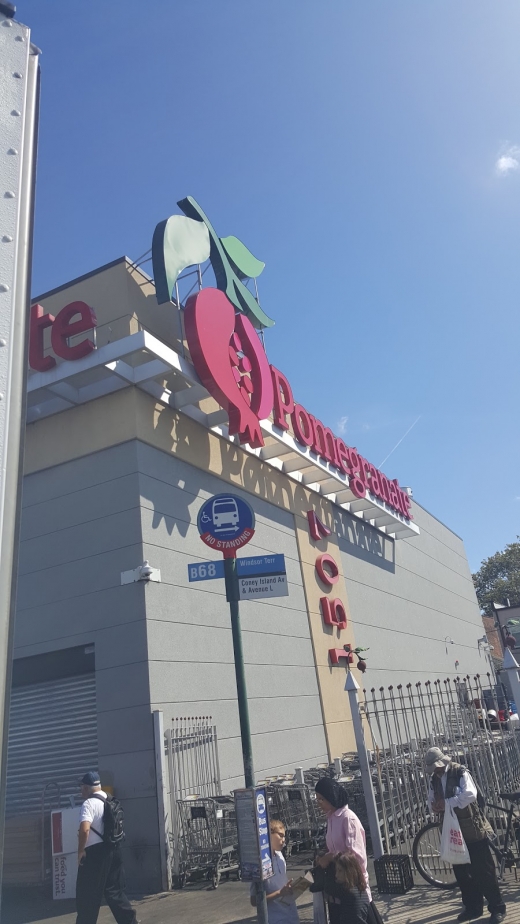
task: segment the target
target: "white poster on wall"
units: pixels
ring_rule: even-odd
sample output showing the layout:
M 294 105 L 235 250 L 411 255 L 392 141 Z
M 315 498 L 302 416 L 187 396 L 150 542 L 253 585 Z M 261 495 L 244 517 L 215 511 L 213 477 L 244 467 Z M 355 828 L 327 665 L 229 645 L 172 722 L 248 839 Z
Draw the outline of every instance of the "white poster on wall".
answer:
M 53 899 L 60 899 L 74 898 L 76 889 L 78 837 L 80 805 L 72 808 L 57 810 L 51 812 L 51 838 L 53 859 L 52 864 L 53 886 Z

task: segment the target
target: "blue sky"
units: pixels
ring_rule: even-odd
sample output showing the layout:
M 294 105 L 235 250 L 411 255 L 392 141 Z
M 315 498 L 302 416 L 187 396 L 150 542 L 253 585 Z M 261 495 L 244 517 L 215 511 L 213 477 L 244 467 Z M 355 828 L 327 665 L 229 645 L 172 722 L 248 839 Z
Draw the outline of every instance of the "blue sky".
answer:
M 176 201 L 188 194 L 198 199 L 220 235 L 236 234 L 267 266 L 259 282 L 262 305 L 277 325 L 265 334 L 269 359 L 287 374 L 296 398 L 378 466 L 416 419 L 420 418 L 384 465 L 387 475 L 413 487 L 415 499 L 464 538 L 471 567 L 517 538 L 520 508 L 518 381 L 520 198 L 520 7 L 515 0 L 436 0 L 148 0 L 87 4 L 74 0 L 23 0 L 16 16 L 32 28 L 32 39 L 42 50 L 42 91 L 33 286 L 36 295 L 124 254 L 134 259 L 149 248 L 156 223 L 176 211 Z

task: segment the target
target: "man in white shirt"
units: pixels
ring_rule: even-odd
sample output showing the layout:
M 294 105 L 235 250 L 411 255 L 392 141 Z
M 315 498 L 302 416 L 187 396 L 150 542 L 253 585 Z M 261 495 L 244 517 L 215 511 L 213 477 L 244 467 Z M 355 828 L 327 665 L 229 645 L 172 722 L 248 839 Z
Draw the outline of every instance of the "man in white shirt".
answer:
M 90 770 L 81 780 L 81 793 L 84 800 L 80 812 L 80 825 L 78 835 L 78 872 L 76 888 L 77 924 L 96 924 L 103 896 L 118 924 L 137 924 L 135 913 L 124 892 L 124 875 L 120 846 L 104 842 L 104 811 L 107 794 L 101 788 L 99 773 Z
M 438 748 L 432 746 L 425 755 L 426 772 L 431 774 L 428 798 L 430 812 L 444 813 L 446 806 L 452 807 L 458 819 L 470 856 L 470 864 L 455 864 L 452 868 L 461 891 L 464 910 L 457 918 L 459 923 L 478 918 L 483 914 L 484 896 L 488 902 L 488 909 L 491 915 L 489 924 L 501 924 L 506 915 L 506 906 L 501 897 L 493 858 L 487 836 L 492 833 L 492 829 L 477 803 L 477 788 L 471 776 L 465 767 L 454 762 Z

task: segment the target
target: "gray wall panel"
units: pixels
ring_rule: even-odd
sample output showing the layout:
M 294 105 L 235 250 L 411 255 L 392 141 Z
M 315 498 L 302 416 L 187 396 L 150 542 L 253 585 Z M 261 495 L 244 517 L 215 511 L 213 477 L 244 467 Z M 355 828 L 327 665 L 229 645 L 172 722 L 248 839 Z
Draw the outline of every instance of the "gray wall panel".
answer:
M 98 630 L 93 637 L 96 645 L 96 671 L 110 670 L 114 668 L 128 665 L 130 674 L 134 663 L 141 663 L 146 656 L 147 642 L 147 636 L 145 620 L 141 619 L 125 624 L 123 628 L 119 626 L 107 626 Z M 131 585 L 137 593 L 139 589 L 136 585 Z
M 236 686 L 233 666 L 230 662 L 218 663 L 205 660 L 206 648 L 205 650 L 193 652 L 193 661 L 163 662 L 150 662 L 150 686 L 153 702 L 181 702 L 188 696 L 190 700 L 211 701 L 236 699 Z
M 214 581 L 206 581 L 184 587 L 169 584 L 163 577 L 163 568 L 161 574 L 162 583 L 153 585 L 152 593 L 147 593 L 148 614 L 155 620 L 212 626 L 229 627 L 229 607 L 225 600 L 224 592 L 216 587 L 222 582 Z M 151 550 L 150 561 L 155 568 L 157 559 L 153 557 Z
M 45 499 L 59 498 L 68 495 L 73 495 L 89 486 L 107 482 L 137 471 L 137 453 L 135 441 L 131 441 L 76 459 L 72 461 L 25 476 L 24 480 L 23 503 L 24 508 L 41 502 Z
M 130 894 L 137 892 L 152 893 L 162 891 L 160 847 L 157 845 L 135 846 L 130 847 L 123 845 L 122 849 L 123 863 L 126 875 L 127 887 Z
M 281 731 L 292 728 L 304 728 L 312 726 L 321 726 L 322 718 L 321 709 L 312 693 L 294 696 L 289 689 L 283 696 L 275 697 L 251 698 L 249 703 L 250 717 L 254 723 L 257 735 L 267 734 L 271 731 Z M 206 700 L 200 701 L 162 702 L 153 704 L 152 708 L 163 710 L 165 729 L 171 724 L 172 720 L 191 715 L 211 715 L 220 729 L 219 738 L 239 737 L 239 723 L 236 699 L 217 701 Z
M 89 521 L 64 529 L 49 532 L 34 538 L 22 541 L 20 548 L 20 575 L 38 573 L 79 561 L 83 562 L 94 554 L 98 556 L 132 545 L 140 545 L 141 537 L 139 507 L 106 516 L 99 520 Z
M 18 608 L 15 630 L 15 644 L 17 650 L 28 647 L 40 646 L 38 651 L 20 650 L 19 655 L 26 655 L 82 643 L 94 641 L 95 633 L 108 625 L 123 626 L 134 621 L 144 619 L 144 585 L 140 584 L 120 585 L 94 593 L 88 593 L 78 596 L 73 596 L 24 609 Z M 20 584 L 26 579 L 22 578 Z
M 149 687 L 148 664 L 145 651 L 143 654 L 143 660 L 138 663 L 133 663 L 129 665 L 117 666 L 96 672 L 98 711 L 111 710 L 133 706 L 140 706 L 149 702 Z
M 105 711 L 98 713 L 98 744 L 100 753 L 114 755 L 153 749 L 154 745 L 153 734 L 153 722 L 150 707 L 146 704 L 144 705 Z
M 200 657 L 207 663 L 211 662 L 233 664 L 233 651 L 231 633 L 229 628 L 211 627 L 172 622 L 158 622 L 154 620 L 148 620 L 148 629 L 149 641 L 148 650 L 150 662 L 192 662 Z
M 250 704 L 250 713 L 255 729 L 255 735 L 262 735 L 267 734 L 271 731 L 279 731 L 304 729 L 312 727 L 322 727 L 322 714 L 320 705 L 313 693 L 294 695 L 288 685 L 286 691 L 283 695 L 270 698 L 267 694 L 262 698 L 252 698 Z
M 428 529 L 429 523 L 423 511 L 421 517 L 417 524 L 421 530 L 421 541 L 418 545 L 414 538 L 407 538 L 399 541 L 398 545 L 416 548 L 418 553 L 434 559 L 451 570 L 467 576 L 470 572 L 462 540 L 457 539 L 458 548 L 454 549 L 444 543 L 430 533 Z
M 138 481 L 137 473 L 120 476 L 85 488 L 80 488 L 71 494 L 51 498 L 24 507 L 21 541 L 41 535 L 69 528 L 78 524 L 98 520 L 103 517 L 139 506 Z
M 275 637 L 271 634 L 259 631 L 249 632 L 244 624 L 243 629 L 243 641 L 244 659 L 246 664 L 266 665 L 270 668 L 279 667 L 296 666 L 314 670 L 312 644 L 309 638 L 289 637 L 277 633 Z M 250 607 L 261 608 L 262 604 L 250 603 Z
M 441 546 L 449 549 L 457 555 L 465 555 L 463 543 L 463 539 L 418 503 L 414 501 L 412 510 L 415 521 L 419 527 L 423 527 L 433 539 L 439 542 Z
M 389 568 L 386 563 L 393 559 L 388 546 L 384 563 L 372 565 L 372 557 L 353 554 L 351 544 L 343 538 L 340 542 L 351 616 L 357 644 L 371 648 L 367 655 L 368 670 L 362 682 L 368 687 L 429 680 L 482 671 L 482 662 L 476 641 L 484 633 L 462 541 L 423 509 L 414 504 L 414 517 L 422 532 L 414 539 L 395 542 L 394 565 Z
M 326 752 L 323 748 L 322 726 L 318 725 L 273 732 L 269 734 L 254 736 L 254 746 L 255 764 L 258 774 L 263 776 L 286 772 L 294 772 L 294 767 L 303 765 L 300 762 L 303 748 L 308 756 L 306 760 L 315 766 L 317 762 L 327 761 Z
M 173 622 L 230 628 L 229 606 L 226 601 L 222 581 L 206 581 L 183 587 L 169 585 L 164 581 L 160 584 L 149 585 L 146 591 L 148 602 L 153 595 L 153 613 L 153 621 Z M 250 631 L 266 631 L 273 634 L 308 636 L 308 619 L 306 610 L 293 608 L 286 605 L 290 598 L 284 597 L 272 601 L 254 602 L 244 601 L 241 610 L 242 625 Z M 291 586 L 291 596 L 301 592 L 301 588 L 296 588 L 294 592 Z M 155 566 L 156 560 L 150 559 Z M 214 589 L 210 591 L 210 584 Z
M 113 780 L 113 785 L 118 797 L 124 802 L 125 814 L 128 806 L 137 800 L 141 800 L 147 797 L 154 797 L 156 792 L 155 771 L 155 754 L 153 750 L 142 750 L 126 753 L 109 753 L 100 755 L 100 772 L 105 771 Z M 154 820 L 154 825 L 157 825 L 157 815 Z
M 126 546 L 112 551 L 98 553 L 93 549 L 89 556 L 80 560 L 50 567 L 45 570 L 22 575 L 18 588 L 18 606 L 21 610 L 31 606 L 39 606 L 48 602 L 68 599 L 72 600 L 79 596 L 120 586 L 120 578 L 121 572 L 137 567 L 142 561 L 142 546 L 137 543 L 130 543 Z M 23 561 L 23 547 L 21 553 Z

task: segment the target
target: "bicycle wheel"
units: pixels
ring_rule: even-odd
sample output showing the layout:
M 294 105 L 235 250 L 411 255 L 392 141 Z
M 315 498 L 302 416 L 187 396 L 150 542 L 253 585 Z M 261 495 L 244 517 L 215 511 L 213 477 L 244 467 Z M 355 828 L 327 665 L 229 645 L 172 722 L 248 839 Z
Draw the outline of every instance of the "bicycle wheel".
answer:
M 413 859 L 416 867 L 421 876 L 430 884 L 442 889 L 453 889 L 457 885 L 451 865 L 444 862 L 440 856 L 441 826 L 436 822 L 431 822 L 422 828 L 415 837 L 413 845 Z

